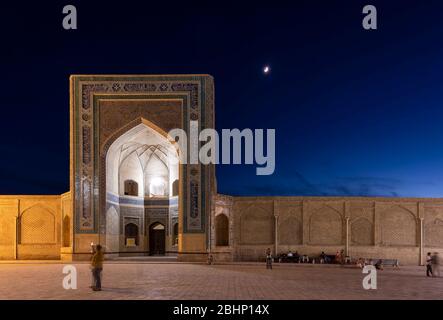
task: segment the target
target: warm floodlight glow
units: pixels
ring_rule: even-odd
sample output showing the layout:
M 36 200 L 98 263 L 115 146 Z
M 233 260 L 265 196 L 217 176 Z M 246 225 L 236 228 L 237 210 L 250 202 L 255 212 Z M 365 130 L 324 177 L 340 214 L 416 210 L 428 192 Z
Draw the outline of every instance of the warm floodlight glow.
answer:
M 160 177 L 153 177 L 150 183 L 150 192 L 152 196 L 164 196 L 165 192 L 164 183 L 164 179 Z

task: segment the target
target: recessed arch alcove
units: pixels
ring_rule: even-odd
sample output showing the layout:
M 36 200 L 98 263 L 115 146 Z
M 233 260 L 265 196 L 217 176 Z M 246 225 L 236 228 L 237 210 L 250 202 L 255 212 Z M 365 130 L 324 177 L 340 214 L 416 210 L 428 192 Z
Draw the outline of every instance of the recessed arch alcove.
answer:
M 148 251 L 150 238 L 149 232 L 143 232 L 149 227 L 148 222 L 160 216 L 163 221 L 172 221 L 171 207 L 178 205 L 178 195 L 174 196 L 174 189 L 178 183 L 180 174 L 177 150 L 167 137 L 166 133 L 145 119 L 141 119 L 137 124 L 123 132 L 119 130 L 114 136 L 105 152 L 106 169 L 106 206 L 117 206 L 123 226 L 120 230 L 126 232 L 120 236 L 118 253 L 135 252 L 143 253 Z M 130 239 L 137 239 L 128 243 L 127 226 L 140 226 L 132 229 Z M 113 237 L 113 231 L 106 228 L 105 237 Z M 111 218 L 108 214 L 109 210 L 103 219 L 107 220 Z M 133 234 L 135 229 L 138 235 Z M 169 235 L 162 233 L 165 237 Z M 106 223 L 107 228 L 110 223 Z

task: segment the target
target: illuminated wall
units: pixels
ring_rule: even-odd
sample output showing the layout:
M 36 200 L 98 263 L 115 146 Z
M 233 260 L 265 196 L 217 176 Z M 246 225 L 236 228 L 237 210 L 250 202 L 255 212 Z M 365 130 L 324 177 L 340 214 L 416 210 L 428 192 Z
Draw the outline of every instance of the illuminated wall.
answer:
M 179 178 L 178 157 L 177 151 L 166 138 L 145 124 L 140 124 L 120 136 L 110 147 L 106 159 L 107 184 L 106 221 L 105 240 L 100 241 L 105 243 L 106 251 L 115 255 L 130 254 L 150 254 L 150 227 L 157 223 L 161 224 L 165 231 L 165 253 L 177 252 L 178 248 L 173 233 L 174 227 L 178 222 L 178 194 L 174 194 L 173 186 Z
M 259 261 L 268 247 L 275 253 L 284 253 L 290 250 L 317 257 L 323 250 L 328 254 L 334 254 L 339 250 L 345 250 L 350 257 L 379 258 L 394 258 L 405 264 L 419 264 L 427 252 L 443 252 L 443 199 L 386 198 L 300 197 L 233 197 L 218 195 L 212 219 L 213 225 L 211 229 L 212 248 L 215 253 L 219 253 L 222 259 Z M 229 232 L 230 240 L 228 246 L 217 246 L 217 217 L 221 213 L 229 218 Z
M 72 222 L 70 194 L 69 193 L 61 196 L 0 196 L 0 259 L 6 260 L 23 259 L 60 259 L 63 248 L 70 247 L 72 243 Z

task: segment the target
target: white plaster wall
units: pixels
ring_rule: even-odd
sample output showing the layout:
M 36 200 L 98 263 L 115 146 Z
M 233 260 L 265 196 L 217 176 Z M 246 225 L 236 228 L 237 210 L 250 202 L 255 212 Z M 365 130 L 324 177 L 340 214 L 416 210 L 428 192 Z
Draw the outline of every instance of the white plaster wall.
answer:
M 120 165 L 119 172 L 119 194 L 124 196 L 125 186 L 125 181 L 130 180 L 135 181 L 138 185 L 138 196 L 142 196 L 144 193 L 144 186 L 143 171 L 138 157 L 135 152 L 126 157 Z

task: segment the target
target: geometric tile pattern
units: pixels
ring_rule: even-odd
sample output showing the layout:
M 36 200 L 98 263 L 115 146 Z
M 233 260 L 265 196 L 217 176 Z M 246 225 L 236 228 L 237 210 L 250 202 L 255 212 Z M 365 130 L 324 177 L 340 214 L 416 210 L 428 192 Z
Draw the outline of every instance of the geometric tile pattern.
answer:
M 188 76 L 71 76 L 71 110 L 72 150 L 74 165 L 71 174 L 71 190 L 73 191 L 77 233 L 97 233 L 99 224 L 98 217 L 106 208 L 106 197 L 103 152 L 112 142 L 111 133 L 117 138 L 120 132 L 110 132 L 108 126 L 115 122 L 112 118 L 103 123 L 99 120 L 101 101 L 108 100 L 122 101 L 119 106 L 124 106 L 124 101 L 139 99 L 167 101 L 173 99 L 181 99 L 183 110 L 181 122 L 184 130 L 189 133 L 189 120 L 198 121 L 199 129 L 213 128 L 213 109 L 214 99 L 212 78 L 204 75 L 190 75 Z M 209 195 L 213 181 L 213 167 L 189 164 L 184 166 L 184 174 L 181 180 L 183 193 L 179 198 L 183 206 L 183 233 L 205 232 L 206 228 L 205 221 L 210 205 L 210 199 Z M 108 108 L 106 116 L 113 117 L 119 121 L 123 120 L 130 126 L 143 110 L 126 108 L 126 111 Z M 170 128 L 166 128 L 169 121 L 160 119 L 158 125 L 167 132 Z M 104 135 L 108 135 L 108 140 L 103 139 Z M 165 110 L 165 119 L 169 116 Z M 129 130 L 122 126 L 121 130 Z

